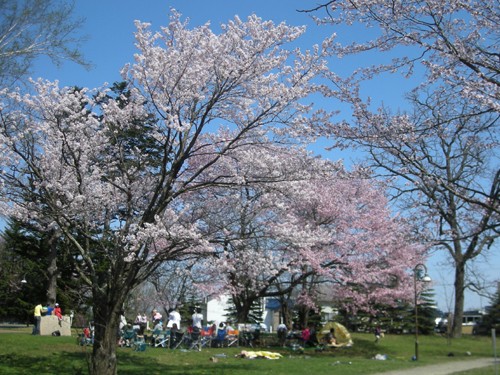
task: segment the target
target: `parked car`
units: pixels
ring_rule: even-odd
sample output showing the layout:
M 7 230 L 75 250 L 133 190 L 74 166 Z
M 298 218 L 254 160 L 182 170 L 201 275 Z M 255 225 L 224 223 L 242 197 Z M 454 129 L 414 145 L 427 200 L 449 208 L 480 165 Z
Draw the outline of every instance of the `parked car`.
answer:
M 263 323 L 256 323 L 251 325 L 251 331 L 261 330 L 259 331 L 263 332 L 267 332 L 267 325 Z
M 262 332 L 267 332 L 267 325 L 263 323 L 248 323 L 244 324 L 239 324 L 238 330 L 239 329 L 242 331 L 246 331 L 253 332 L 257 330 L 259 330 Z

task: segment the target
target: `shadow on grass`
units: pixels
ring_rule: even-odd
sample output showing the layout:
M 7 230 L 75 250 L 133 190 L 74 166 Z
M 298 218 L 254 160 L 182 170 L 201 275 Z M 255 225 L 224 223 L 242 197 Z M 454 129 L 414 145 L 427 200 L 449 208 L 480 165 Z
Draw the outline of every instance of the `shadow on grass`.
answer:
M 90 352 L 68 352 L 62 351 L 53 353 L 43 356 L 44 357 L 20 353 L 12 353 L 0 355 L 0 373 L 5 375 L 34 374 L 83 375 L 88 373 L 88 361 L 90 356 Z M 208 361 L 208 357 L 206 363 L 183 363 L 167 364 L 151 356 L 141 356 L 136 353 L 128 352 L 118 353 L 119 359 L 119 363 L 118 370 L 120 375 L 144 374 L 147 368 L 147 375 L 163 374 L 167 373 L 177 375 L 189 373 L 190 374 L 231 374 L 242 369 L 237 363 L 230 363 L 222 361 L 218 363 L 212 363 Z
M 84 356 L 80 353 L 59 352 L 49 356 L 40 357 L 31 355 L 25 355 L 21 353 L 12 353 L 0 355 L 0 373 L 3 374 L 63 374 L 83 375 L 88 373 L 88 369 Z

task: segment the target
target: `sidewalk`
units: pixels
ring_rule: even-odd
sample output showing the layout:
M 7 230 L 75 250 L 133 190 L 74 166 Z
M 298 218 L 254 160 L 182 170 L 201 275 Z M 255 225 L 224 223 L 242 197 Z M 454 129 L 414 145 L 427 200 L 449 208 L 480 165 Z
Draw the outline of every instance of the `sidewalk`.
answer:
M 372 375 L 449 375 L 468 370 L 486 367 L 495 365 L 495 360 L 492 358 L 483 358 L 479 359 L 445 363 L 418 367 L 412 369 L 400 370 L 386 372 L 374 374 Z M 496 364 L 500 367 L 500 364 L 497 360 Z

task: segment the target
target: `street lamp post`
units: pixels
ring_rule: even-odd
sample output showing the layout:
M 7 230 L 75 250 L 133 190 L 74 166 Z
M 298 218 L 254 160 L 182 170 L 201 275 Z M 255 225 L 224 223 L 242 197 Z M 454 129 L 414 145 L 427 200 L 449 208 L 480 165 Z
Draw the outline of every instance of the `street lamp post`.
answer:
M 425 282 L 430 282 L 431 280 L 427 273 L 427 269 L 425 265 L 420 263 L 416 265 L 413 271 L 414 279 L 414 296 L 415 318 L 415 354 L 414 356 L 415 360 L 419 360 L 419 353 L 418 332 L 418 298 L 417 283 L 418 281 Z M 421 272 L 425 272 L 423 276 L 421 276 Z

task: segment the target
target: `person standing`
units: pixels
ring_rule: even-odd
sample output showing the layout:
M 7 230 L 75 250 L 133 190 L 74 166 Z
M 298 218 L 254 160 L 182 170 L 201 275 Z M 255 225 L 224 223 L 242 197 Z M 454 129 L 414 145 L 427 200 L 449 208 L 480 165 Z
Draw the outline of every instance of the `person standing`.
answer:
M 310 330 L 308 326 L 307 326 L 302 330 L 301 339 L 303 343 L 304 347 L 309 344 L 311 335 Z
M 287 331 L 288 331 L 287 327 L 284 323 L 280 323 L 277 328 L 277 333 L 279 344 L 284 347 L 286 342 Z
M 40 326 L 42 313 L 44 308 L 43 308 L 42 304 L 39 304 L 35 306 L 34 311 L 34 326 L 32 334 L 35 335 L 40 335 Z
M 175 307 L 170 311 L 168 319 L 167 328 L 172 328 L 175 323 L 179 331 L 181 328 L 181 318 L 180 314 L 176 309 Z
M 53 313 L 54 308 L 52 307 L 50 303 L 47 303 L 47 304 L 43 311 L 42 312 L 43 315 L 48 316 L 52 315 Z
M 136 318 L 135 323 L 136 324 L 139 326 L 139 335 L 144 335 L 144 332 L 147 326 L 147 321 L 148 323 L 147 317 L 145 313 L 139 313 Z
M 193 328 L 198 328 L 200 331 L 202 328 L 203 316 L 200 312 L 198 308 L 195 308 L 192 317 L 192 322 Z
M 127 323 L 124 311 L 123 310 L 120 312 L 119 329 L 120 332 L 124 330 L 127 325 Z
M 226 336 L 227 333 L 225 324 L 222 322 L 221 322 L 218 327 L 216 332 L 215 343 L 215 347 L 223 347 L 225 342 Z
M 162 317 L 161 313 L 160 313 L 155 309 L 153 309 L 152 312 L 152 319 L 153 327 L 157 325 L 157 324 L 162 322 L 163 317 Z
M 377 343 L 379 342 L 381 337 L 382 337 L 382 331 L 380 327 L 381 326 L 376 326 L 374 331 L 375 339 L 375 343 Z

